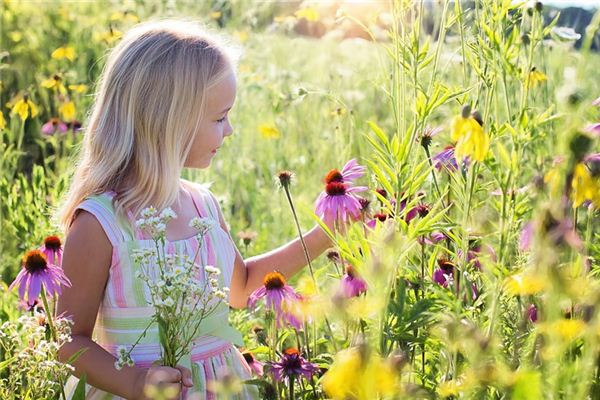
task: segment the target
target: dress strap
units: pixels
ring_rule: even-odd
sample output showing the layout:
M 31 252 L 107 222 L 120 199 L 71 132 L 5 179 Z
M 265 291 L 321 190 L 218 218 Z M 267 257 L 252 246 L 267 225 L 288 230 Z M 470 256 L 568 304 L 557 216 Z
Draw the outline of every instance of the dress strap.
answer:
M 107 192 L 102 194 L 89 196 L 76 207 L 76 210 L 82 209 L 92 214 L 98 221 L 102 227 L 112 246 L 114 247 L 125 241 L 129 240 L 133 237 L 130 223 L 117 217 L 112 201 L 114 193 Z

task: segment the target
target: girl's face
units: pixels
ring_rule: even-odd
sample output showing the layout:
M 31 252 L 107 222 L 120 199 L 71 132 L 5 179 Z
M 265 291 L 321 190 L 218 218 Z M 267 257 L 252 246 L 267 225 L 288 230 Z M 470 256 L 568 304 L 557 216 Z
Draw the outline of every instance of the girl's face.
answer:
M 222 81 L 210 88 L 207 92 L 206 114 L 201 123 L 199 131 L 195 134 L 190 151 L 184 165 L 185 167 L 196 168 L 205 168 L 209 166 L 212 159 L 215 156 L 225 137 L 232 134 L 233 129 L 227 115 L 235 102 L 236 90 L 236 82 L 234 73 L 230 72 Z

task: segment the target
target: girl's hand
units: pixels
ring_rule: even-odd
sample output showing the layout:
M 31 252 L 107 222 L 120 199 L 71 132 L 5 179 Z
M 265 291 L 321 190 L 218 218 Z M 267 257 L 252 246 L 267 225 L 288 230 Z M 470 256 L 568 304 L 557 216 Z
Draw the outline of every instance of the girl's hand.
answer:
M 161 366 L 155 366 L 145 369 L 141 369 L 135 383 L 135 388 L 133 400 L 149 400 L 156 397 L 154 394 L 158 392 L 167 394 L 169 399 L 179 399 L 182 393 L 182 385 L 188 388 L 193 386 L 192 375 L 189 369 L 178 364 L 176 368 Z

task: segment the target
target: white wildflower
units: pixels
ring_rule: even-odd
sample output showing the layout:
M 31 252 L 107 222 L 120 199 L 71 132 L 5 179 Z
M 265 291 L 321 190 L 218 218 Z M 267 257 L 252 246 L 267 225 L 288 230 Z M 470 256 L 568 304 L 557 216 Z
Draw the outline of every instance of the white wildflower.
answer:
M 220 269 L 217 268 L 213 266 L 208 265 L 204 268 L 207 273 L 213 275 L 218 275 L 221 273 Z
M 177 217 L 176 213 L 170 208 L 166 208 L 160 213 L 159 218 L 165 223 Z
M 175 304 L 172 298 L 170 297 L 166 297 L 168 298 L 164 299 L 163 304 L 168 307 L 170 307 L 174 305 Z

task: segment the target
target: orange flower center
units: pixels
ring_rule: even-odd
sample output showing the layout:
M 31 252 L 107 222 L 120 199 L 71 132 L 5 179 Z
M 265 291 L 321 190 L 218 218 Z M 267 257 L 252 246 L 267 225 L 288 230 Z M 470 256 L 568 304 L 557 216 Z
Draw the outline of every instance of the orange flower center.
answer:
M 280 289 L 284 287 L 286 283 L 284 276 L 280 273 L 276 271 L 269 273 L 264 277 L 263 283 L 264 285 L 267 290 Z
M 333 181 L 335 182 L 328 183 L 325 190 L 328 195 L 333 196 L 337 196 L 346 194 L 346 185 L 343 183 Z
M 32 274 L 45 270 L 47 267 L 47 258 L 40 250 L 36 249 L 27 252 L 23 259 L 24 266 L 27 271 Z
M 330 184 L 328 183 L 337 182 L 343 182 L 343 177 L 340 171 L 336 169 L 333 169 L 329 171 L 325 177 L 325 183 Z
M 285 350 L 284 353 L 289 356 L 296 355 L 300 355 L 300 353 L 298 349 L 292 347 Z
M 60 237 L 52 235 L 54 236 L 49 236 L 44 239 L 44 246 L 48 249 L 54 250 L 55 251 L 60 249 L 61 247 L 61 242 Z

